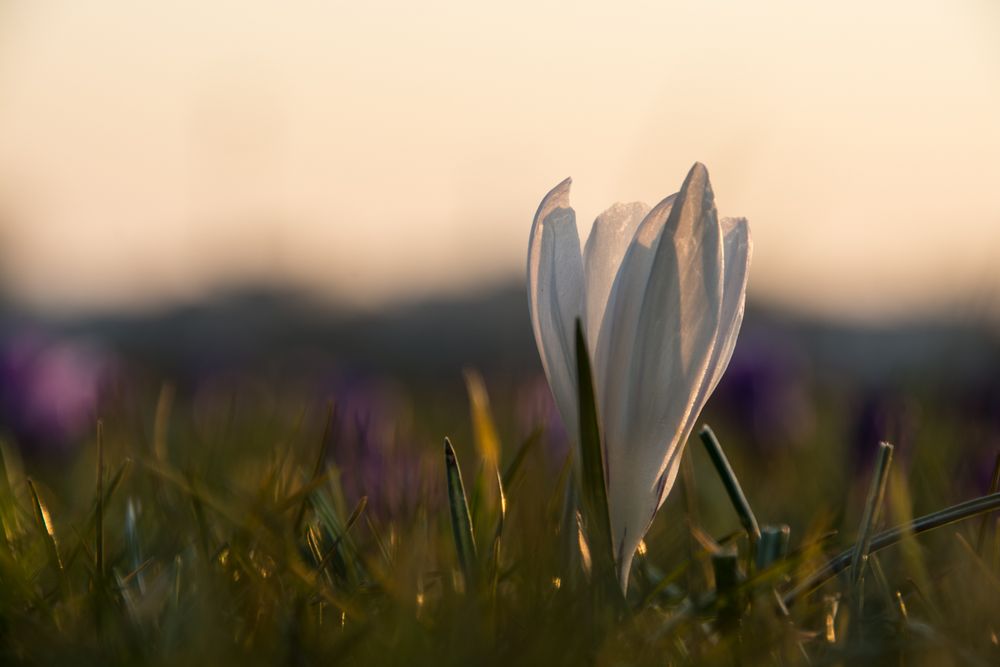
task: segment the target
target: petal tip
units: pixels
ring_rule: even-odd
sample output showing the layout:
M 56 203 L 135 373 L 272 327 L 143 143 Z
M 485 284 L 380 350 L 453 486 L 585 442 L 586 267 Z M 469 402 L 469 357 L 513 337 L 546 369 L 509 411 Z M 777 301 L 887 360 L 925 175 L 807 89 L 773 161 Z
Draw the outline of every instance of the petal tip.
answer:
M 572 184 L 572 177 L 567 177 L 557 185 L 546 195 L 545 199 L 550 200 L 555 203 L 558 203 L 559 207 L 569 207 L 569 196 Z
M 747 232 L 748 237 L 749 235 L 750 227 L 748 219 L 744 217 L 730 217 L 729 216 L 721 218 L 720 223 L 725 233 L 738 229 Z
M 682 186 L 682 191 L 693 186 L 699 189 L 706 188 L 710 188 L 710 184 L 709 174 L 706 166 L 700 162 L 695 162 L 690 169 Z
M 567 177 L 547 193 L 541 202 L 535 216 L 535 224 L 543 221 L 554 211 L 558 209 L 570 209 L 569 195 L 572 182 L 572 177 Z

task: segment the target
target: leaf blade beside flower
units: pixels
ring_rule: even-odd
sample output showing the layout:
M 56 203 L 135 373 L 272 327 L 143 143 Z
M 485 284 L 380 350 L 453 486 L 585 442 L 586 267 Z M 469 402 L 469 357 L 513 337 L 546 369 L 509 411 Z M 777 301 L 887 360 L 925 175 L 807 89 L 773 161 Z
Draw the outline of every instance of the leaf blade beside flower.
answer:
M 581 494 L 588 542 L 592 560 L 594 576 L 599 585 L 605 580 L 614 575 L 615 561 L 611 531 L 600 424 L 598 414 L 592 369 L 582 323 L 580 319 L 576 320 L 575 345 L 579 414 L 580 418 L 579 463 Z

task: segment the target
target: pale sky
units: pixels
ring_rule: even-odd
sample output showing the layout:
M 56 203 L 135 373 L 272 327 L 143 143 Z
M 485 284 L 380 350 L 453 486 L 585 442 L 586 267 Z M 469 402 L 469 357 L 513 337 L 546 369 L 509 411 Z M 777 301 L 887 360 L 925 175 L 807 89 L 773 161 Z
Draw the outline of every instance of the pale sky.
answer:
M 139 307 L 196 297 L 209 288 L 271 278 L 364 306 L 493 284 L 523 276 L 530 220 L 544 192 L 568 175 L 574 178 L 572 199 L 583 229 L 614 200 L 655 202 L 676 190 L 695 159 L 708 165 L 721 214 L 749 217 L 755 242 L 750 291 L 755 297 L 839 317 L 889 317 L 1000 294 L 1000 6 L 994 0 L 802 2 L 504 2 L 174 2 L 0 0 L 0 278 L 8 292 L 38 307 L 58 310 Z

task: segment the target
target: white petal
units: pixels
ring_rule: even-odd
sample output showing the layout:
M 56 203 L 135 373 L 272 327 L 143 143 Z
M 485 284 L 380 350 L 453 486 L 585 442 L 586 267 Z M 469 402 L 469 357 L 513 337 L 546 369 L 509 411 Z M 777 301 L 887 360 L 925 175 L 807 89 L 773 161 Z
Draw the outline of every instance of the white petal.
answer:
M 649 207 L 643 203 L 636 202 L 628 204 L 616 203 L 596 218 L 584 250 L 584 267 L 586 279 L 587 322 L 586 330 L 593 360 L 602 322 L 612 286 L 626 252 L 641 222 L 649 211 Z
M 722 312 L 716 345 L 717 351 L 713 356 L 710 368 L 714 367 L 710 382 L 702 398 L 702 406 L 715 389 L 729 364 L 743 319 L 749 268 L 752 255 L 752 244 L 748 221 L 744 218 L 722 218 L 721 225 L 724 236 L 724 288 Z
M 539 207 L 532 226 L 528 257 L 528 295 L 532 324 L 543 367 L 568 432 L 575 439 L 578 428 L 574 340 L 576 318 L 585 318 L 583 263 L 574 212 L 569 203 L 570 179 L 566 179 L 546 195 Z
M 619 575 L 624 590 L 634 552 L 658 507 L 661 490 L 658 486 L 671 455 L 683 444 L 680 437 L 707 372 L 719 325 L 722 302 L 722 236 L 706 169 L 698 163 L 690 171 L 659 235 L 659 242 L 651 247 L 644 246 L 643 224 L 613 286 L 614 300 L 607 342 L 600 340 L 599 349 L 606 345 L 604 401 L 609 507 Z M 644 289 L 638 290 L 647 261 L 650 265 Z M 634 334 L 629 329 L 630 318 L 635 321 Z
M 595 363 L 598 388 L 605 429 L 621 427 L 620 420 L 626 417 L 623 410 L 627 390 L 628 368 L 624 360 L 630 356 L 642 307 L 642 297 L 652 266 L 655 249 L 677 195 L 675 194 L 664 199 L 646 214 L 636 231 L 621 261 L 605 306 L 596 346 Z
M 663 504 L 676 478 L 679 468 L 683 445 L 687 440 L 705 404 L 722 377 L 731 359 L 744 314 L 745 298 L 752 247 L 748 223 L 745 218 L 723 218 L 721 222 L 724 252 L 723 267 L 723 298 L 720 322 L 708 368 L 696 399 L 681 433 L 681 446 L 676 448 L 669 460 L 661 482 L 657 485 L 661 487 L 658 507 Z

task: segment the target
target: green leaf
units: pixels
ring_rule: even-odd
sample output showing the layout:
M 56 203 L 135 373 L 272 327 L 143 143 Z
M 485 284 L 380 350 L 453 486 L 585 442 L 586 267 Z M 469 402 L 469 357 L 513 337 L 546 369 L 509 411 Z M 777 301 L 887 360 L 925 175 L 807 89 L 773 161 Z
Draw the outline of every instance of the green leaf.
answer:
M 735 474 L 717 438 L 709 426 L 703 425 L 699 435 L 712 462 L 723 483 L 729 498 L 739 517 L 742 526 L 747 533 L 752 545 L 756 545 L 761 535 L 758 522 Z
M 579 455 L 580 484 L 587 539 L 595 574 L 598 579 L 610 577 L 615 581 L 614 554 L 610 524 L 600 424 L 596 402 L 592 370 L 581 321 L 576 319 L 576 349 L 580 430 Z
M 38 494 L 34 481 L 27 477 L 26 482 L 29 492 L 35 519 L 46 549 L 51 568 L 58 573 L 62 586 L 68 590 L 64 567 L 60 557 L 54 527 L 49 510 Z
M 523 467 L 523 464 L 527 455 L 541 440 L 544 432 L 542 427 L 536 427 L 528 436 L 518 449 L 513 459 L 503 474 L 502 481 L 502 486 L 506 489 L 510 489 L 513 485 Z
M 104 463 L 104 430 L 103 421 L 97 420 L 97 452 L 98 456 L 97 465 L 96 500 L 95 525 L 95 569 L 98 581 L 103 581 L 105 570 L 104 529 L 105 508 L 104 487 L 105 468 Z
M 326 417 L 319 448 L 312 475 L 312 482 L 318 482 L 328 476 L 327 463 L 331 437 L 337 421 L 337 413 L 336 406 L 331 400 L 327 406 Z M 298 532 L 304 519 L 313 486 L 309 484 L 302 490 L 306 492 L 301 495 L 301 503 L 297 512 L 294 524 L 294 532 Z M 289 500 L 299 499 L 299 494 L 294 494 Z
M 16 497 L 13 492 L 8 471 L 7 458 L 9 456 L 5 441 L 0 441 L 0 535 L 8 549 L 10 540 L 14 537 L 18 530 Z
M 449 439 L 445 438 L 444 445 L 447 486 L 452 527 L 459 562 L 464 574 L 468 591 L 473 588 L 477 580 L 477 561 L 476 548 L 472 522 L 460 468 L 454 449 Z
M 474 441 L 481 457 L 486 463 L 488 468 L 499 466 L 501 444 L 490 406 L 490 401 L 482 375 L 478 371 L 468 368 L 463 372 L 470 405 L 470 411 L 473 423 Z
M 356 587 L 363 580 L 365 569 L 355 544 L 348 532 L 350 527 L 362 512 L 367 503 L 367 497 L 357 505 L 346 521 L 341 519 L 341 515 L 337 510 L 334 503 L 327 493 L 317 490 L 310 495 L 309 500 L 320 526 L 326 533 L 326 537 L 332 546 L 317 545 L 322 553 L 321 560 L 334 563 L 333 571 L 351 585 Z
M 757 548 L 755 564 L 757 570 L 762 570 L 784 559 L 787 553 L 790 535 L 790 527 L 784 523 L 777 525 L 766 525 L 762 528 L 761 535 Z
M 107 506 L 132 466 L 132 459 L 125 459 L 114 474 L 103 487 L 103 504 Z M 86 543 L 82 534 L 65 560 L 64 567 L 69 568 L 84 549 Z M 97 511 L 98 511 L 96 497 L 89 511 L 83 530 L 85 534 L 92 530 L 96 530 Z
M 865 506 L 863 517 L 859 530 L 859 538 L 856 544 L 851 564 L 851 580 L 856 586 L 860 582 L 868 556 L 874 529 L 878 521 L 878 517 L 882 506 L 888 479 L 888 473 L 892 462 L 893 446 L 882 441 L 879 445 L 878 456 Z
M 499 498 L 499 509 L 492 544 L 492 551 L 490 561 L 490 572 L 489 570 L 491 594 L 495 596 L 497 586 L 499 579 L 502 541 L 506 514 L 507 499 L 504 491 L 503 482 L 499 470 L 494 468 Z
M 1000 510 L 1000 492 L 974 498 L 926 515 L 907 523 L 882 532 L 871 538 L 867 553 L 874 553 L 897 543 L 909 535 L 916 535 L 971 518 Z M 824 565 L 807 576 L 794 588 L 783 596 L 782 600 L 785 605 L 790 607 L 796 599 L 815 589 L 850 566 L 857 551 L 857 546 L 852 546 L 825 563 Z
M 325 569 L 339 552 L 339 547 L 353 526 L 367 507 L 368 500 L 367 496 L 362 496 L 344 525 L 341 533 L 334 538 L 333 545 L 329 548 L 318 564 L 316 569 L 321 571 Z

